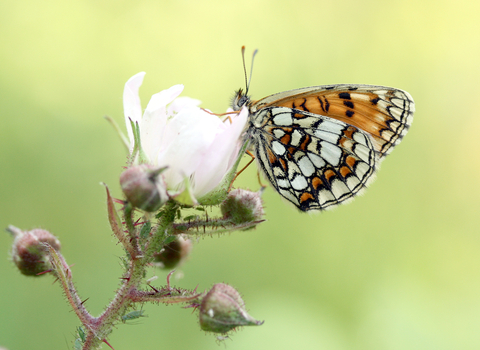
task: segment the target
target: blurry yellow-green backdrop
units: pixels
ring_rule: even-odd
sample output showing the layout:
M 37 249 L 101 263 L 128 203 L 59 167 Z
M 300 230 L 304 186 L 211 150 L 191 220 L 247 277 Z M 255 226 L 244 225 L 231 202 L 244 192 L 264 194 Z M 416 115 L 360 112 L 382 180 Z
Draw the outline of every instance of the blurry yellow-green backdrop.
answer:
M 225 341 L 228 349 L 381 349 L 480 349 L 480 117 L 480 2 L 470 0 L 438 1 L 313 0 L 309 1 L 30 1 L 3 1 L 0 6 L 0 227 L 12 224 L 27 229 L 37 227 L 47 228 L 59 237 L 80 293 L 93 313 L 99 314 L 119 284 L 121 250 L 108 229 L 103 181 L 109 184 L 116 196 L 121 196 L 117 182 L 127 155 L 114 131 L 102 117 L 108 114 L 123 126 L 122 92 L 125 81 L 140 70 L 148 72 L 140 92 L 144 107 L 152 94 L 178 83 L 185 84 L 184 95 L 200 99 L 203 107 L 223 113 L 234 90 L 244 86 L 240 47 L 246 44 L 248 53 L 258 47 L 251 89 L 254 98 L 305 86 L 336 83 L 360 83 L 393 86 L 409 91 L 415 99 L 417 110 L 409 134 L 382 165 L 377 180 L 364 195 L 348 205 L 316 215 L 299 213 L 269 188 L 264 195 L 267 221 L 255 230 L 199 240 L 188 263 L 179 272 L 185 276 L 173 283 L 179 286 L 204 290 L 216 282 L 230 283 L 241 291 L 252 315 L 265 321 L 264 326 L 243 329 Z M 0 345 L 12 350 L 70 349 L 78 323 L 51 277 L 34 279 L 21 276 L 7 259 L 12 239 L 7 233 L 0 235 Z M 215 338 L 200 331 L 195 313 L 178 307 L 145 305 L 147 317 L 132 325 L 119 325 L 109 340 L 115 349 L 218 349 Z M 253 166 L 236 182 L 237 186 L 259 189 Z M 163 280 L 167 274 L 151 270 Z

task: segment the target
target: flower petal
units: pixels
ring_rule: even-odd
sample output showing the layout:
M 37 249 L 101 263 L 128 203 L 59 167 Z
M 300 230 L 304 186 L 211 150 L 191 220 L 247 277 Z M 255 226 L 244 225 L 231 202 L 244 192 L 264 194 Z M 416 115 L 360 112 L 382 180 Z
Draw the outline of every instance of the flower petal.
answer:
M 189 177 L 199 165 L 205 154 L 214 140 L 219 130 L 223 126 L 221 121 L 218 117 L 211 115 L 197 107 L 192 107 L 180 111 L 168 124 L 164 134 L 164 145 L 168 145 L 158 157 L 158 166 L 164 166 L 168 165 L 169 169 L 165 173 L 166 182 L 170 185 L 179 184 L 185 176 Z
M 227 127 L 223 132 L 219 133 L 214 140 L 205 154 L 201 162 L 201 166 L 196 169 L 194 177 L 195 179 L 195 195 L 198 198 L 208 193 L 216 187 L 230 169 L 239 155 L 238 153 L 242 145 L 240 141 L 240 137 L 245 127 L 248 115 L 248 111 L 244 108 L 232 121 L 232 125 L 227 119 L 224 123 Z
M 142 147 L 149 158 L 152 162 L 156 158 L 163 142 L 163 136 L 167 121 L 168 115 L 166 111 L 166 106 L 174 100 L 183 90 L 184 86 L 180 84 L 173 86 L 154 95 L 152 97 L 147 106 L 140 126 Z
M 168 106 L 167 114 L 171 116 L 172 116 L 179 113 L 183 108 L 198 107 L 201 103 L 201 101 L 199 100 L 188 97 L 180 97 L 176 99 Z
M 123 96 L 124 112 L 127 131 L 130 142 L 130 150 L 132 150 L 134 141 L 133 138 L 133 133 L 131 128 L 130 119 L 135 123 L 141 120 L 142 113 L 140 99 L 138 93 L 139 88 L 142 84 L 146 72 L 140 72 L 133 76 L 126 82 Z

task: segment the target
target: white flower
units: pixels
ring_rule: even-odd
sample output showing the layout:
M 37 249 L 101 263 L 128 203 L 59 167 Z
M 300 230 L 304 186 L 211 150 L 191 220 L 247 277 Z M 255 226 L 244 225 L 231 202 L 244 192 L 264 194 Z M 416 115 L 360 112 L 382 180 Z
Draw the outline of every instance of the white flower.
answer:
M 129 79 L 125 85 L 124 94 L 124 105 L 125 119 L 130 143 L 129 147 L 131 156 L 134 151 L 135 143 L 131 120 L 134 125 L 138 123 L 141 149 L 146 160 L 136 157 L 135 165 L 142 161 L 159 168 L 168 167 L 160 175 L 169 195 L 186 204 L 195 204 L 218 187 L 227 175 L 234 171 L 243 145 L 241 136 L 246 124 L 248 113 L 246 109 L 242 110 L 239 114 L 231 116 L 230 120 L 223 121 L 218 117 L 199 108 L 200 101 L 186 97 L 177 98 L 183 90 L 183 85 L 175 85 L 152 96 L 142 117 L 142 111 L 138 91 L 143 81 L 145 73 L 141 72 Z

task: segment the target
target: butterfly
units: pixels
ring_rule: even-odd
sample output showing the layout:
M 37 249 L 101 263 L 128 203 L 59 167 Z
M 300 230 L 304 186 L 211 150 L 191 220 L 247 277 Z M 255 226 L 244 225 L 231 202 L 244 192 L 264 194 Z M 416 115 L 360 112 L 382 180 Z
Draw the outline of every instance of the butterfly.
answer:
M 412 122 L 415 109 L 414 101 L 408 92 L 390 87 L 370 85 L 338 84 L 302 88 L 278 93 L 253 102 L 242 89 L 237 91 L 232 103 L 232 108 L 237 111 L 245 106 L 249 112 L 245 138 L 249 143 L 249 150 L 253 152 L 261 171 L 279 194 L 303 211 L 323 210 L 351 200 L 357 195 L 363 192 L 373 180 L 381 162 L 405 136 Z

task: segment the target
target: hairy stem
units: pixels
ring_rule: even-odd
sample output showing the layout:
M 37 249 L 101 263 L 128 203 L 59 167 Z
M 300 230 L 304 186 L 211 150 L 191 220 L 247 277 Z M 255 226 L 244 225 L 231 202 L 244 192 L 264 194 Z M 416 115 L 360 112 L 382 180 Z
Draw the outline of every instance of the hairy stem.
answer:
M 99 317 L 93 318 L 84 323 L 87 335 L 85 343 L 83 345 L 83 350 L 87 350 L 94 349 L 102 343 L 111 332 L 114 325 L 121 320 L 121 316 L 131 307 L 132 303 L 140 301 L 138 293 L 138 287 L 143 280 L 148 263 L 153 260 L 153 255 L 161 249 L 167 236 L 165 233 L 171 231 L 177 208 L 176 204 L 172 202 L 168 202 L 163 210 L 163 214 L 158 224 L 156 231 L 152 236 L 144 255 L 140 257 L 132 257 L 127 255 L 130 261 L 129 266 L 123 277 L 123 282 L 113 299 L 105 310 Z M 127 208 L 125 211 L 126 225 L 131 236 L 132 234 L 133 224 L 131 212 Z M 199 295 L 195 293 L 191 296 L 187 297 L 178 295 L 173 302 L 183 302 L 194 299 Z M 164 295 L 161 299 L 166 299 Z
M 72 281 L 72 277 L 70 269 L 62 255 L 49 245 L 45 244 L 49 251 L 50 258 L 54 267 L 53 274 L 57 277 L 60 282 L 68 301 L 72 307 L 77 316 L 83 324 L 88 324 L 94 321 L 94 317 L 91 316 L 84 306 L 80 298 Z

